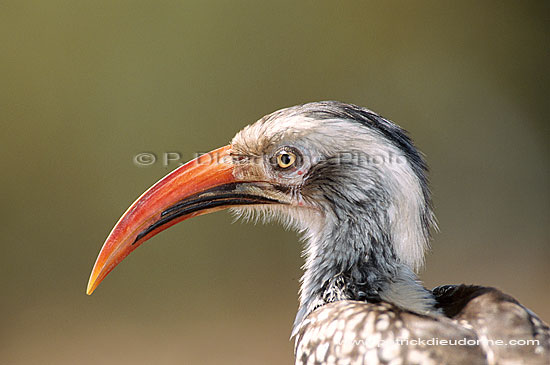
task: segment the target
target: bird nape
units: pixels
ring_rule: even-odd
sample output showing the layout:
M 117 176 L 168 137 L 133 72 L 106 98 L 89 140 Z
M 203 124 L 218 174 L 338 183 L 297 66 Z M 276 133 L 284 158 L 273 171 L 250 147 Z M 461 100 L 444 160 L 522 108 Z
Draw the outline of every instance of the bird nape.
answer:
M 495 288 L 449 284 L 428 291 L 414 273 L 422 264 L 434 224 L 425 161 L 404 130 L 368 109 L 345 103 L 329 101 L 304 104 L 276 111 L 240 131 L 229 144 L 179 167 L 155 184 L 133 203 L 111 231 L 95 263 L 86 291 L 90 295 L 113 268 L 142 243 L 168 227 L 186 219 L 228 208 L 243 216 L 260 216 L 277 219 L 302 233 L 305 244 L 305 263 L 300 292 L 300 304 L 293 329 L 296 364 L 550 364 L 550 329 L 535 314 Z

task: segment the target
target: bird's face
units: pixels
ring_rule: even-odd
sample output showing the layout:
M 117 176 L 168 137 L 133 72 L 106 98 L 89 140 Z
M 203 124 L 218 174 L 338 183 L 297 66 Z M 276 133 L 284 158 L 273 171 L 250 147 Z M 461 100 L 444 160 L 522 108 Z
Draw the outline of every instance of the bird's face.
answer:
M 270 114 L 239 132 L 228 145 L 212 151 L 174 170 L 154 185 L 135 201 L 119 220 L 106 240 L 94 266 L 86 291 L 91 294 L 108 273 L 131 252 L 144 242 L 163 230 L 186 219 L 228 208 L 235 208 L 238 213 L 263 212 L 268 217 L 276 216 L 300 230 L 310 231 L 314 226 L 323 227 L 325 216 L 341 215 L 352 218 L 356 209 L 373 210 L 375 205 L 386 204 L 390 195 L 385 186 L 392 188 L 394 177 L 402 184 L 412 179 L 408 165 L 397 166 L 359 161 L 357 157 L 396 153 L 398 149 L 377 133 L 353 121 L 336 118 L 320 119 L 302 112 L 298 109 L 292 108 Z M 390 182 L 382 181 L 381 177 L 388 177 Z
M 239 132 L 232 140 L 230 146 L 230 152 L 233 174 L 236 180 L 254 182 L 245 186 L 249 189 L 253 189 L 259 194 L 277 201 L 287 208 L 319 209 L 317 202 L 309 198 L 307 191 L 307 182 L 314 167 L 318 165 L 320 161 L 325 159 L 326 151 L 322 151 L 311 137 L 318 132 L 318 123 L 301 117 L 272 119 L 263 119 Z M 270 210 L 275 207 L 270 205 Z
M 314 207 L 304 201 L 300 192 L 304 179 L 312 164 L 311 153 L 303 148 L 297 135 L 298 129 L 288 128 L 285 133 L 278 129 L 256 136 L 253 125 L 238 134 L 231 144 L 212 151 L 176 169 L 159 181 L 139 197 L 122 216 L 110 233 L 95 263 L 88 285 L 87 293 L 91 294 L 108 273 L 130 253 L 151 237 L 177 223 L 190 218 L 228 208 L 240 207 L 277 206 L 300 207 L 308 210 Z

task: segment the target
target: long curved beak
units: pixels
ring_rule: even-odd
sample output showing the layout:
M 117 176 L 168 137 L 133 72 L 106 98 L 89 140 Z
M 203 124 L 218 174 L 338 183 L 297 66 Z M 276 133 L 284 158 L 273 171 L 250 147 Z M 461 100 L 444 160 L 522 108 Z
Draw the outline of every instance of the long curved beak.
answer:
M 123 215 L 114 227 L 105 242 L 94 265 L 87 287 L 87 294 L 91 295 L 101 281 L 129 254 L 148 239 L 173 225 L 186 219 L 224 209 L 235 205 L 267 204 L 278 203 L 278 201 L 262 193 L 262 184 L 235 178 L 233 161 L 230 155 L 230 146 L 228 145 L 193 160 L 173 171 L 155 184 L 138 198 Z

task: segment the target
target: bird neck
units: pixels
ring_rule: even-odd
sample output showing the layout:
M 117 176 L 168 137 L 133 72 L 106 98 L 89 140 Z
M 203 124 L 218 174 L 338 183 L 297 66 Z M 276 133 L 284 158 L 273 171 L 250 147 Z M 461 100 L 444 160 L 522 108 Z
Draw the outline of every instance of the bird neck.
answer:
M 389 302 L 401 308 L 420 313 L 426 313 L 434 311 L 435 300 L 431 292 L 424 288 L 412 269 L 398 258 L 394 249 L 395 245 L 388 234 L 378 226 L 373 227 L 368 220 L 349 217 L 344 221 L 329 216 L 324 218 L 317 230 L 311 228 L 306 238 L 304 273 L 300 292 L 300 307 L 294 323 L 293 335 L 296 333 L 305 317 L 317 308 L 331 302 L 342 300 L 354 300 L 368 302 Z

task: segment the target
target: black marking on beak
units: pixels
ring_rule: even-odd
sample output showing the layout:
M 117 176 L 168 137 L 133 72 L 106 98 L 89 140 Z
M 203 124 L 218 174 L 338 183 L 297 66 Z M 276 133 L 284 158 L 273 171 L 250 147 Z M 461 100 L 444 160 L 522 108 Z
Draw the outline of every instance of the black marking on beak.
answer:
M 166 224 L 175 219 L 198 211 L 220 207 L 224 207 L 244 205 L 267 204 L 275 204 L 280 203 L 278 200 L 256 195 L 244 193 L 242 188 L 237 183 L 232 183 L 216 187 L 189 197 L 173 205 L 162 212 L 159 220 L 152 224 L 137 235 L 132 245 L 156 229 Z

